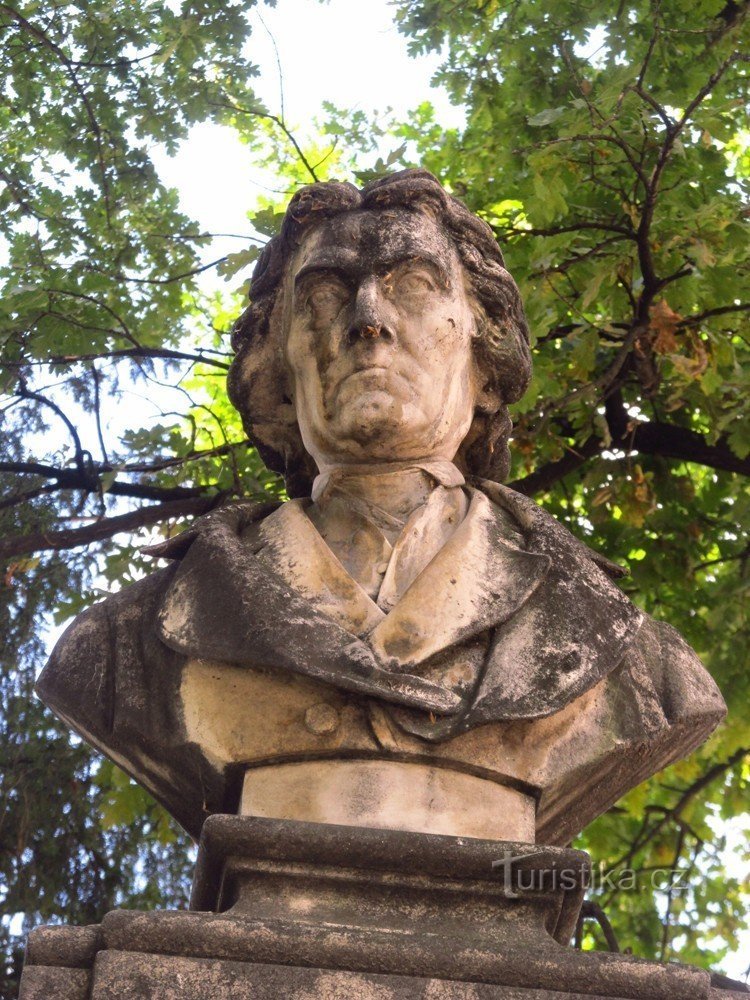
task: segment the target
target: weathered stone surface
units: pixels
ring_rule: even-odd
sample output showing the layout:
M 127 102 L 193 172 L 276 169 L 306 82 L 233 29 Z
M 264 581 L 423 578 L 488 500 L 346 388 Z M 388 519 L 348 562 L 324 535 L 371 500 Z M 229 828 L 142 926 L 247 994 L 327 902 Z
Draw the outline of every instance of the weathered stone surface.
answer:
M 89 1000 L 90 995 L 91 973 L 87 970 L 71 968 L 57 968 L 49 966 L 34 966 L 26 964 L 24 968 L 18 1000 Z
M 532 797 L 492 781 L 451 769 L 432 767 L 421 763 L 381 760 L 339 761 L 321 760 L 250 768 L 246 773 L 239 813 L 243 815 L 379 828 L 499 840 L 533 841 L 535 834 L 535 803 Z
M 557 997 L 606 997 L 624 1000 L 719 1000 L 734 983 L 697 969 L 605 953 L 582 953 L 562 946 L 572 931 L 589 872 L 587 856 L 579 851 L 393 831 L 215 815 L 204 826 L 193 904 L 221 911 L 149 913 L 127 910 L 109 912 L 100 928 L 83 928 L 80 933 L 35 932 L 29 955 L 41 962 L 77 961 L 95 969 L 92 998 L 242 996 L 363 996 L 404 997 L 553 1000 Z M 59 975 L 63 984 L 82 984 L 83 977 L 66 977 L 67 970 L 29 965 L 28 989 L 33 1000 Z
M 709 975 L 702 970 L 674 964 L 664 965 L 606 953 L 582 953 L 562 948 L 530 951 L 527 938 L 512 947 L 510 928 L 501 951 L 490 951 L 462 940 L 433 938 L 403 929 L 384 931 L 346 926 L 324 927 L 317 925 L 246 917 L 224 918 L 207 914 L 136 914 L 118 910 L 104 918 L 108 948 L 167 954 L 178 953 L 237 962 L 276 964 L 296 963 L 309 967 L 344 968 L 351 971 L 430 978 L 435 977 L 533 989 L 561 990 L 591 996 L 623 997 L 634 1000 L 703 1000 L 709 996 Z
M 582 852 L 458 838 L 235 817 L 212 817 L 205 826 L 193 905 L 205 905 L 210 899 L 223 913 L 155 913 L 113 911 L 103 919 L 103 938 L 108 951 L 183 956 L 223 962 L 309 967 L 386 976 L 412 976 L 418 980 L 441 979 L 523 989 L 649 1000 L 681 1000 L 708 997 L 709 975 L 698 969 L 640 961 L 628 956 L 578 952 L 561 946 L 572 931 L 589 868 Z M 494 860 L 513 858 L 499 875 Z
M 86 719 L 84 735 L 133 771 L 196 836 L 207 811 L 234 811 L 241 791 L 241 763 L 357 756 L 433 761 L 437 766 L 466 770 L 538 796 L 537 840 L 562 844 L 624 791 L 693 746 L 721 715 L 721 702 L 700 665 L 669 627 L 645 621 L 619 664 L 588 691 L 548 717 L 471 727 L 471 716 L 464 717 L 469 730 L 441 741 L 407 732 L 402 724 L 419 728 L 417 712 L 408 716 L 332 686 L 336 672 L 354 672 L 371 691 L 388 681 L 380 693 L 408 688 L 416 698 L 428 680 L 399 673 L 368 672 L 354 662 L 367 647 L 288 588 L 275 583 L 257 556 L 242 546 L 244 512 L 234 509 L 209 522 L 176 573 L 143 581 L 83 615 L 56 654 L 42 684 L 66 718 Z M 520 636 L 541 638 L 563 618 L 577 621 L 580 642 L 599 619 L 578 592 L 592 595 L 592 574 L 600 573 L 563 531 L 559 543 L 541 511 L 526 514 L 526 502 L 497 488 L 493 495 L 530 524 L 525 544 L 541 555 L 556 551 L 555 570 L 493 635 L 481 631 L 488 618 L 474 619 L 480 635 L 449 654 L 448 666 L 491 655 L 500 676 L 487 672 L 476 702 L 478 708 L 491 693 L 505 690 Z M 172 651 L 157 635 L 157 621 L 165 600 L 187 603 L 197 658 Z M 562 645 L 539 645 L 538 676 L 550 678 L 546 691 L 557 691 L 568 674 L 559 666 Z M 308 709 L 324 701 L 342 720 L 332 733 L 311 733 L 304 719 Z M 454 560 L 465 568 L 479 567 L 487 579 L 503 538 L 498 533 L 496 546 L 484 543 L 475 560 L 458 550 Z M 604 597 L 599 634 L 606 636 L 614 603 Z M 494 519 L 498 504 L 478 492 L 476 503 Z M 485 515 L 476 513 L 478 539 L 487 538 Z M 433 589 L 452 586 L 453 576 L 442 576 Z M 299 539 L 300 559 L 308 549 L 306 536 Z M 529 698 L 536 689 L 532 674 L 526 681 Z
M 419 979 L 342 971 L 180 958 L 113 951 L 102 952 L 97 961 L 91 1000 L 214 1000 L 218 997 L 230 996 L 235 1000 L 320 1000 L 585 1000 L 591 1000 L 593 994 L 587 994 L 496 986 L 484 984 L 452 982 L 438 979 Z
M 512 925 L 516 935 L 527 925 L 530 938 L 541 948 L 547 936 L 566 944 L 572 935 L 590 873 L 590 862 L 585 852 L 517 843 L 233 816 L 211 816 L 204 826 L 194 880 L 191 909 L 222 914 L 231 908 L 253 915 L 311 920 L 316 907 L 320 923 L 329 923 L 331 918 L 364 921 L 368 928 L 417 925 L 424 934 L 452 939 L 455 934 L 492 935 L 497 922 L 514 915 L 530 899 L 534 906 Z M 276 874 L 283 885 L 272 884 Z M 316 895 L 308 889 L 314 883 Z M 466 924 L 473 914 L 473 926 Z
M 63 966 L 86 969 L 91 967 L 96 954 L 103 946 L 101 925 L 89 925 L 80 927 L 54 926 L 44 926 L 33 929 L 27 940 L 25 960 L 27 965 L 38 966 Z
M 519 294 L 491 230 L 423 171 L 406 171 L 357 190 L 348 184 L 313 184 L 293 197 L 280 232 L 265 249 L 252 280 L 252 304 L 236 326 L 229 389 L 251 437 L 272 467 L 284 470 L 292 500 L 280 505 L 237 503 L 213 512 L 179 538 L 153 550 L 177 564 L 119 593 L 80 617 L 60 641 L 38 683 L 40 696 L 81 734 L 144 784 L 197 837 L 207 813 L 238 811 L 246 768 L 283 767 L 276 786 L 258 770 L 247 778 L 244 808 L 271 816 L 565 843 L 634 785 L 695 748 L 725 713 L 721 696 L 697 658 L 673 630 L 642 615 L 612 581 L 621 572 L 581 544 L 531 501 L 499 484 L 508 466 L 509 406 L 523 394 L 531 374 L 529 334 Z M 475 800 L 500 803 L 495 826 L 462 803 L 471 783 Z M 307 767 L 317 790 L 303 799 L 288 767 Z M 439 790 L 427 811 L 423 806 L 427 773 Z M 388 769 L 391 791 L 372 776 Z M 537 831 L 529 827 L 533 801 Z
M 229 378 L 230 396 L 269 466 L 285 473 L 291 496 L 308 495 L 318 469 L 313 457 L 325 465 L 349 451 L 347 464 L 379 455 L 425 458 L 441 435 L 455 435 L 456 416 L 444 422 L 440 404 L 455 393 L 475 399 L 474 413 L 464 411 L 463 420 L 472 422 L 460 444 L 460 461 L 472 474 L 500 480 L 509 467 L 507 404 L 518 399 L 528 385 L 531 370 L 528 331 L 519 294 L 490 228 L 454 199 L 426 171 L 405 171 L 357 190 L 350 184 L 316 184 L 301 190 L 292 199 L 279 236 L 268 244 L 253 275 L 251 305 L 235 327 L 233 342 L 238 355 Z M 406 398 L 398 378 L 408 372 L 415 388 Z M 438 369 L 440 359 L 456 361 L 456 377 Z M 357 370 L 365 386 L 355 392 Z M 466 355 L 470 350 L 475 366 L 467 368 Z
M 715 998 L 727 997 L 727 994 L 750 993 L 750 985 L 730 978 L 720 973 L 714 972 L 711 976 L 710 982 L 713 989 L 710 996 Z
M 204 825 L 193 905 L 214 907 L 221 912 L 110 912 L 98 928 L 45 928 L 33 933 L 28 955 L 39 963 L 79 963 L 94 971 L 90 994 L 87 970 L 26 964 L 21 995 L 26 1000 L 54 997 L 62 1000 L 152 998 L 163 1000 L 199 1000 L 209 997 L 363 998 L 445 1000 L 602 1000 L 729 1000 L 730 980 L 677 964 L 662 965 L 622 955 L 576 951 L 562 946 L 572 933 L 589 870 L 587 856 L 580 851 L 394 831 L 216 815 Z

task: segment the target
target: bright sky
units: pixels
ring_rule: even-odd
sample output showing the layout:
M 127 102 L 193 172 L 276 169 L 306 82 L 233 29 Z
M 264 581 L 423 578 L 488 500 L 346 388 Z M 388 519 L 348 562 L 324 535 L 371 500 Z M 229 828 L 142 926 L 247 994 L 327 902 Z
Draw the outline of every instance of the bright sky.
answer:
M 280 81 L 274 41 L 281 69 L 285 119 L 292 132 L 303 135 L 309 122 L 321 113 L 324 100 L 373 113 L 391 107 L 402 116 L 426 99 L 435 105 L 439 119 L 448 126 L 460 124 L 463 115 L 449 104 L 446 93 L 429 85 L 440 60 L 437 56 L 409 58 L 405 39 L 397 32 L 387 0 L 331 0 L 327 4 L 308 0 L 280 0 L 276 8 L 264 7 L 251 15 L 253 29 L 246 55 L 261 70 L 254 83 L 258 97 L 274 115 L 281 111 Z M 245 213 L 274 178 L 253 165 L 251 151 L 240 143 L 229 128 L 207 125 L 197 127 L 173 159 L 161 154 L 154 159 L 165 182 L 179 190 L 183 209 L 207 232 L 248 232 Z M 238 241 L 218 241 L 206 254 L 207 260 L 242 248 Z

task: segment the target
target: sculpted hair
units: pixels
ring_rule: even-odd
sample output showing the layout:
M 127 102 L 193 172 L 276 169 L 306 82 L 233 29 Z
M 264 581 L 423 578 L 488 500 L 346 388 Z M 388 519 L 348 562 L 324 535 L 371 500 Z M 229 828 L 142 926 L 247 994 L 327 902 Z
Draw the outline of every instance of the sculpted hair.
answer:
M 502 481 L 507 475 L 510 463 L 508 441 L 512 427 L 507 405 L 521 398 L 532 376 L 528 329 L 518 288 L 507 269 L 491 228 L 445 191 L 435 177 L 423 169 L 398 172 L 358 189 L 349 183 L 325 182 L 304 187 L 291 199 L 279 234 L 268 242 L 255 267 L 251 281 L 250 304 L 232 328 L 232 345 L 236 353 L 228 378 L 229 397 L 240 413 L 248 436 L 269 468 L 283 474 L 290 496 L 307 496 L 317 469 L 303 445 L 291 397 L 290 378 L 284 358 L 283 299 L 281 292 L 288 266 L 307 231 L 327 219 L 345 212 L 403 210 L 426 213 L 452 239 L 465 273 L 475 312 L 478 333 L 473 342 L 475 362 L 483 380 L 472 426 L 455 459 L 466 475 Z

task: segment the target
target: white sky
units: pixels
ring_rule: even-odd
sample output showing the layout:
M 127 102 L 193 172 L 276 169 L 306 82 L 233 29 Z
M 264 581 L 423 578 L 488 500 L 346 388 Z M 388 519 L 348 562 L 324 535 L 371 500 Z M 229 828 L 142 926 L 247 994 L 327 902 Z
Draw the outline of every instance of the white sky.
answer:
M 245 55 L 261 70 L 253 82 L 258 97 L 274 115 L 281 111 L 279 72 L 272 37 L 276 44 L 282 75 L 285 119 L 293 133 L 303 135 L 309 123 L 321 113 L 324 100 L 352 109 L 382 112 L 389 107 L 402 116 L 427 99 L 435 105 L 439 120 L 448 126 L 460 124 L 463 114 L 451 106 L 443 89 L 430 88 L 430 81 L 440 61 L 437 55 L 409 58 L 405 39 L 398 32 L 386 0 L 331 0 L 327 4 L 309 0 L 280 0 L 276 8 L 265 7 L 251 15 L 253 30 Z M 249 232 L 246 214 L 266 186 L 273 186 L 273 178 L 253 164 L 251 151 L 240 143 L 230 128 L 213 125 L 198 125 L 173 159 L 161 152 L 154 157 L 163 181 L 179 190 L 183 210 L 198 222 L 204 231 L 238 233 Z M 204 252 L 206 261 L 242 248 L 241 242 L 220 240 Z

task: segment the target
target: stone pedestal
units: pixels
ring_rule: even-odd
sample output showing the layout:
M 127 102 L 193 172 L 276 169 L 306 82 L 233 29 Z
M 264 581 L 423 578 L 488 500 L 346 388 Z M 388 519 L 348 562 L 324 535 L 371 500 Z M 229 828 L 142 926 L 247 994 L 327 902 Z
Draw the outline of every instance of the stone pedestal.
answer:
M 233 816 L 213 816 L 205 823 L 189 912 L 112 911 L 94 928 L 45 927 L 30 934 L 20 1000 L 212 1000 L 216 998 L 310 1000 L 565 1000 L 608 997 L 623 1000 L 720 1000 L 737 994 L 713 987 L 708 972 L 676 964 L 663 965 L 611 953 L 581 953 L 568 947 L 589 875 L 588 857 L 581 852 L 527 844 Z

